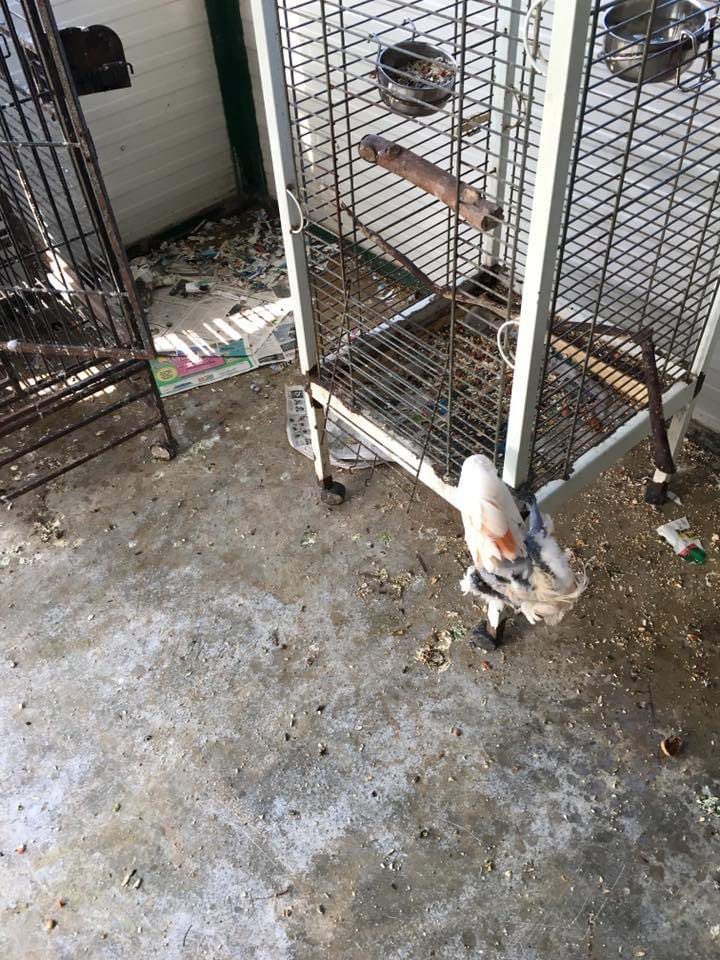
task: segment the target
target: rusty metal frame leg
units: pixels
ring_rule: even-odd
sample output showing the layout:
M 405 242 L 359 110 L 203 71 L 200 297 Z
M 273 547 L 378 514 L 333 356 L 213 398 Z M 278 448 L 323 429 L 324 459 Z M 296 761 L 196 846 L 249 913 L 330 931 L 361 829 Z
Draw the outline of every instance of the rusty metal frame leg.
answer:
M 684 440 L 692 418 L 695 402 L 695 397 L 690 402 L 673 416 L 667 431 L 668 443 L 673 460 L 676 466 L 681 455 Z M 647 485 L 645 495 L 646 502 L 659 507 L 666 501 L 668 486 L 672 474 L 656 469 L 651 481 Z
M 178 450 L 178 444 L 169 422 L 163 399 L 160 393 L 150 364 L 148 363 L 146 367 L 152 390 L 153 399 L 158 412 L 165 437 L 166 447 L 171 459 L 174 458 Z

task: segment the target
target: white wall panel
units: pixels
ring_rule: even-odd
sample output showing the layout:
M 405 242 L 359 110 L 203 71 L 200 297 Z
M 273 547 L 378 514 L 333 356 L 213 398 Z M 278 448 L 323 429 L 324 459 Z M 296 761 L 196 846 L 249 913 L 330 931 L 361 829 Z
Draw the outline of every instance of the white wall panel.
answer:
M 99 155 L 102 170 L 125 243 L 131 243 L 165 229 L 233 195 L 236 186 L 216 68 L 203 0 L 95 0 L 55 0 L 53 7 L 59 26 L 104 24 L 118 32 L 134 71 L 131 88 L 82 97 L 82 103 Z

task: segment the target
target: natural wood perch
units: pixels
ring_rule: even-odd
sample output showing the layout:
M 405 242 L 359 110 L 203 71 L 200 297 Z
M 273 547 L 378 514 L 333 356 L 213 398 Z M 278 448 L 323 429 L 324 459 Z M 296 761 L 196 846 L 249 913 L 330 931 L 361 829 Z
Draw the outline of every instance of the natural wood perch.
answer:
M 631 402 L 642 406 L 646 404 L 648 399 L 648 392 L 645 383 L 619 369 L 605 360 L 591 354 L 587 359 L 587 368 L 592 375 L 627 397 Z M 557 336 L 551 336 L 551 347 L 581 367 L 584 363 L 586 358 L 586 349 Z
M 378 135 L 369 134 L 364 136 L 359 145 L 359 155 L 370 163 L 374 163 L 392 172 L 439 199 L 451 209 L 455 210 L 459 195 L 458 215 L 481 232 L 489 232 L 496 228 L 502 219 L 503 211 L 497 204 L 482 197 L 476 188 L 461 181 L 458 188 L 457 178 L 411 151 Z
M 442 287 L 436 283 L 407 257 L 375 231 L 363 224 L 345 204 L 341 202 L 340 207 L 352 220 L 355 226 L 369 239 L 377 244 L 382 250 L 399 263 L 413 276 L 437 295 L 448 300 L 454 300 L 467 305 L 484 306 L 484 301 L 480 298 L 456 288 Z
M 611 324 L 601 323 L 566 323 L 556 325 L 556 332 L 562 334 L 591 333 L 598 337 L 621 337 L 634 343 L 640 348 L 645 379 L 646 397 L 648 408 L 655 466 L 665 474 L 674 474 L 676 470 L 668 438 L 662 402 L 662 389 L 658 372 L 652 331 L 647 327 L 634 333 Z

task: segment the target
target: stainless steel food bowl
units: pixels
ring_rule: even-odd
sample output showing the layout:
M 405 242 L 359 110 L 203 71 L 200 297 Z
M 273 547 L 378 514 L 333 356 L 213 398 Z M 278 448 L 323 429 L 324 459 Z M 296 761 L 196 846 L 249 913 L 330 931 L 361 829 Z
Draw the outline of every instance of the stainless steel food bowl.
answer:
M 377 58 L 376 73 L 382 101 L 395 113 L 413 117 L 429 115 L 437 111 L 451 97 L 454 87 L 457 67 L 453 58 L 444 50 L 429 44 L 413 40 L 381 50 Z M 407 67 L 418 59 L 440 62 L 452 71 L 447 79 L 437 83 L 429 81 L 420 81 L 414 86 L 404 74 Z
M 620 79 L 634 83 L 642 76 L 642 82 L 677 81 L 680 75 L 699 55 L 699 45 L 711 35 L 708 18 L 702 6 L 694 0 L 659 1 L 650 25 L 650 37 L 646 40 L 652 6 L 650 0 L 621 0 L 606 11 L 604 18 L 606 64 L 608 69 Z M 648 46 L 644 72 L 642 68 L 646 47 Z

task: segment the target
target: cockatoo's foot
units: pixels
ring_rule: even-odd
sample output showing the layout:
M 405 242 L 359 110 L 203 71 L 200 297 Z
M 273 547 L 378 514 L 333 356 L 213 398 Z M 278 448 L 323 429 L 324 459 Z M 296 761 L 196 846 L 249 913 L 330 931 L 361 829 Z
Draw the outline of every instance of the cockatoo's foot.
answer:
M 654 480 L 649 480 L 646 485 L 644 498 L 646 503 L 656 506 L 660 506 L 664 505 L 667 499 L 668 481 L 659 482 Z
M 468 640 L 469 645 L 474 648 L 486 651 L 494 650 L 499 646 L 502 641 L 502 637 L 505 622 L 503 619 L 496 629 L 485 622 L 478 623 L 471 631 Z

